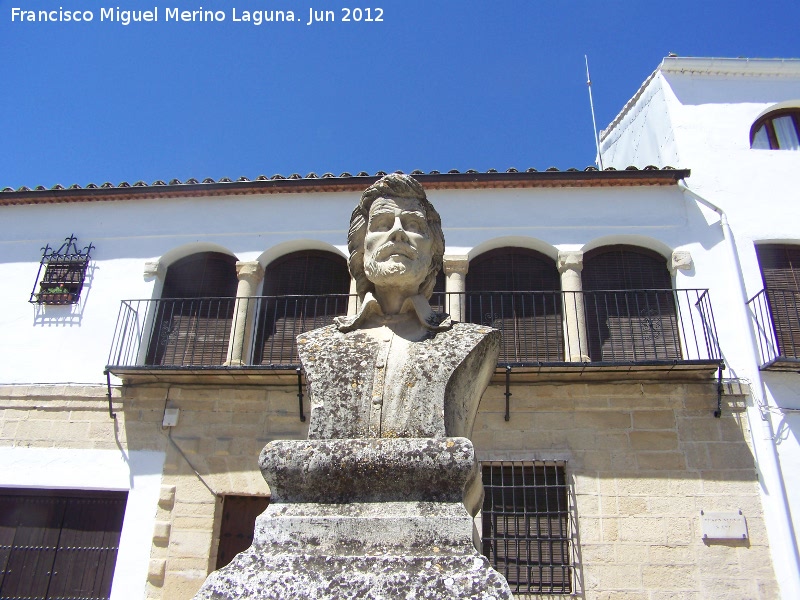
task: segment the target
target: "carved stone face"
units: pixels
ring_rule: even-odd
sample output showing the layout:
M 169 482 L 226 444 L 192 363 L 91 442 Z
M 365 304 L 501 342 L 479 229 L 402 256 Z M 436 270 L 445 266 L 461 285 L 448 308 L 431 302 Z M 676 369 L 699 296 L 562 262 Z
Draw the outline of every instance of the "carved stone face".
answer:
M 371 205 L 364 243 L 364 267 L 367 278 L 377 286 L 390 285 L 419 287 L 428 275 L 432 260 L 432 242 L 426 217 L 420 202 L 416 199 L 402 198 L 379 198 Z

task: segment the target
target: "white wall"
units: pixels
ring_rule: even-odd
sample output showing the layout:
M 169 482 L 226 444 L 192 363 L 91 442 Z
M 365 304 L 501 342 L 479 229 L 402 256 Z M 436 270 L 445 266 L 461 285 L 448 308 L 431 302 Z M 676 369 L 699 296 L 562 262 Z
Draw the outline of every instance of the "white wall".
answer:
M 0 383 L 101 383 L 120 304 L 122 299 L 149 299 L 158 294 L 157 281 L 143 279 L 144 263 L 166 257 L 166 262 L 201 248 L 214 248 L 234 255 L 238 260 L 269 260 L 299 247 L 333 247 L 346 256 L 346 231 L 351 211 L 358 199 L 359 193 L 330 193 L 73 203 L 0 208 L 4 225 L 0 247 L 0 277 L 5 283 L 5 292 L 0 299 L 0 323 L 6 343 L 0 349 Z M 443 217 L 448 254 L 475 254 L 503 244 L 532 247 L 554 258 L 559 250 L 580 250 L 613 243 L 632 243 L 647 246 L 667 256 L 675 249 L 691 249 L 699 266 L 692 272 L 679 274 L 679 286 L 708 287 L 717 274 L 702 255 L 721 243 L 718 230 L 708 225 L 703 214 L 673 186 L 561 188 L 468 190 L 433 190 L 428 195 Z M 28 303 L 44 244 L 56 245 L 72 232 L 81 246 L 93 242 L 91 277 L 81 295 L 80 303 L 73 306 L 39 306 Z
M 785 598 L 795 598 L 800 592 L 797 555 L 797 538 L 790 540 L 787 524 L 778 517 L 786 505 L 796 535 L 800 530 L 800 479 L 794 476 L 800 466 L 800 418 L 794 410 L 800 409 L 800 374 L 758 372 L 745 301 L 764 288 L 754 246 L 759 242 L 800 243 L 800 152 L 750 149 L 749 130 L 756 119 L 777 105 L 800 105 L 800 61 L 769 60 L 667 59 L 614 127 L 605 134 L 601 147 L 605 164 L 620 169 L 632 164 L 640 167 L 671 155 L 677 160 L 672 166 L 692 169 L 686 184 L 695 192 L 724 210 L 730 225 L 731 246 L 724 252 L 724 245 L 696 253 L 698 273 L 702 270 L 713 291 L 716 322 L 724 324 L 719 333 L 730 376 L 746 379 L 753 384 L 753 407 L 750 412 L 776 568 Z M 780 460 L 775 466 L 770 464 L 774 452 Z M 654 138 L 663 141 L 653 145 Z
M 144 597 L 164 459 L 164 454 L 159 452 L 132 451 L 127 454 L 112 450 L 79 450 L 0 447 L 0 487 L 25 488 L 128 491 L 128 495 L 114 575 L 111 600 L 125 600 Z

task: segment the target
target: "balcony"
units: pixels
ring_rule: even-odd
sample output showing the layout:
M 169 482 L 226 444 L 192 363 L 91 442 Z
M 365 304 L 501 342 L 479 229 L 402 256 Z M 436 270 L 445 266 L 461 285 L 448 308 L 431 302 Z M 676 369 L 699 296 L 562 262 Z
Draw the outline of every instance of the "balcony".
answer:
M 711 303 L 706 289 L 569 292 L 492 292 L 457 294 L 435 294 L 431 301 L 435 309 L 447 311 L 457 320 L 499 328 L 502 338 L 498 369 L 503 373 L 510 367 L 517 377 L 559 379 L 604 379 L 680 377 L 707 378 L 722 367 Z M 267 297 L 125 300 L 121 304 L 108 361 L 108 371 L 124 379 L 142 381 L 198 381 L 198 377 L 222 382 L 295 381 L 299 364 L 295 341 L 297 334 L 333 323 L 333 317 L 354 312 L 357 298 L 344 295 Z
M 800 291 L 791 289 L 774 289 L 768 288 L 761 291 L 748 301 L 748 306 L 755 324 L 757 345 L 759 350 L 761 370 L 799 372 L 800 368 Z

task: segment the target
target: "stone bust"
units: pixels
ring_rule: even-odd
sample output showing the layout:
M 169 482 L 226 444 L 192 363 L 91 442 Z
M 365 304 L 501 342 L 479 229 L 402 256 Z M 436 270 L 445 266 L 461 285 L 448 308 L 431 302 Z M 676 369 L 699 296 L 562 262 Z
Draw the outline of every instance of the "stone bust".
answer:
M 308 380 L 311 409 L 309 439 L 470 436 L 478 403 L 495 367 L 499 348 L 499 332 L 484 326 L 452 322 L 447 315 L 433 312 L 429 303 L 437 275 L 442 266 L 445 243 L 439 214 L 428 200 L 422 186 L 411 177 L 400 174 L 387 175 L 365 190 L 351 217 L 348 235 L 349 269 L 356 283 L 360 306 L 356 316 L 336 318 L 336 323 L 298 336 L 298 351 Z

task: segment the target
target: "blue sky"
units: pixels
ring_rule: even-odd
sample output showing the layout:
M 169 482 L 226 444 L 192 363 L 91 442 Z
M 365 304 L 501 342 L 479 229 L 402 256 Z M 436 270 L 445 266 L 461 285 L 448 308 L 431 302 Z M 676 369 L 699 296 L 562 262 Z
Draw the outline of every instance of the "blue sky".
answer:
M 589 56 L 598 128 L 604 128 L 669 51 L 685 56 L 799 57 L 800 2 L 796 0 L 632 2 L 616 1 L 456 1 L 224 0 L 0 0 L 0 187 L 118 182 L 288 174 L 467 169 L 582 168 L 593 163 L 595 153 L 583 55 Z M 92 22 L 12 22 L 12 10 L 53 10 L 92 11 Z M 134 10 L 159 9 L 159 22 L 123 24 L 100 20 L 102 7 Z M 225 14 L 222 22 L 165 22 L 166 9 L 196 10 L 201 7 Z M 241 19 L 245 11 L 294 10 L 297 23 L 233 22 L 233 9 Z M 344 7 L 382 9 L 383 22 L 344 22 Z M 333 10 L 336 21 L 306 25 L 310 10 Z

